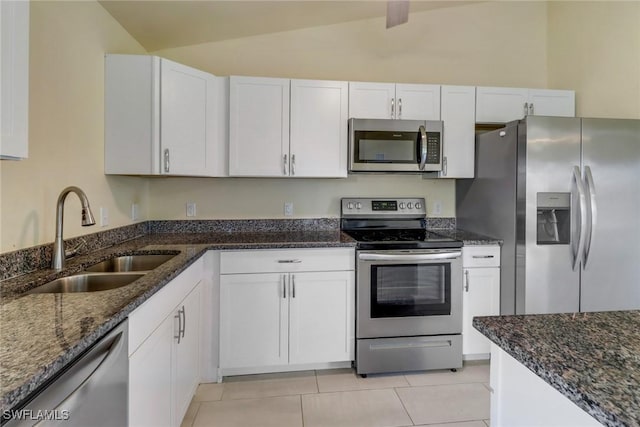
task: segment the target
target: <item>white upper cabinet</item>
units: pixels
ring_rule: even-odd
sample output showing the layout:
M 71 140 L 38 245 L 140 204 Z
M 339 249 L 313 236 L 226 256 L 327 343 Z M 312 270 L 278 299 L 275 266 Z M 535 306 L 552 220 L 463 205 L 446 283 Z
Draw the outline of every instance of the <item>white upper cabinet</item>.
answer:
M 105 174 L 200 176 L 227 176 L 227 80 L 199 70 L 158 57 L 143 55 L 123 55 L 107 54 L 106 58 L 105 81 Z
M 477 87 L 476 106 L 476 123 L 503 123 L 521 119 L 527 115 L 541 115 L 575 117 L 575 92 L 566 90 L 550 90 L 518 88 L 492 87 Z
M 347 139 L 348 87 L 347 82 L 303 80 L 232 76 L 230 80 L 230 119 L 229 175 L 235 176 L 306 177 L 347 177 Z
M 230 110 L 229 125 L 229 172 L 230 176 L 271 176 L 276 177 L 288 175 L 289 153 L 289 79 L 231 76 L 230 81 L 230 93 L 229 106 Z
M 0 114 L 1 129 L 0 146 L 0 159 L 23 159 L 28 157 L 28 109 L 29 87 L 29 9 L 30 5 L 28 1 L 10 1 L 2 0 L 0 4 L 0 30 L 1 46 L 0 59 L 1 63 L 0 80 L 0 97 L 1 101 Z
M 441 116 L 444 128 L 443 133 L 443 167 L 439 177 L 448 178 L 473 178 L 475 163 L 475 95 L 476 88 L 472 86 L 441 86 Z
M 348 82 L 338 81 L 291 80 L 290 131 L 290 161 L 289 172 L 290 176 L 303 177 L 347 177 L 348 133 Z
M 440 120 L 440 85 L 379 83 L 365 82 L 349 82 L 349 118 L 388 119 L 423 120 Z

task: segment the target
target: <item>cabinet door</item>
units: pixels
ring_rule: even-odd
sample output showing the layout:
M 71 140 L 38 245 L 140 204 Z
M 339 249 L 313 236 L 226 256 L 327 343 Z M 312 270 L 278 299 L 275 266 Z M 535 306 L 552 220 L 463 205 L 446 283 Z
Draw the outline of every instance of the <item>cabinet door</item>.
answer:
M 0 142 L 0 159 L 20 159 L 28 157 L 28 108 L 29 86 L 29 1 L 2 1 L 0 3 L 0 40 L 1 44 L 0 57 L 0 94 L 1 104 L 0 125 L 1 129 Z
M 173 318 L 169 316 L 129 358 L 129 426 L 142 426 L 147 427 L 168 426 L 172 425 L 172 357 L 174 325 Z
M 555 90 L 529 89 L 529 103 L 533 105 L 531 114 L 545 116 L 575 117 L 575 92 L 566 90 Z
M 396 117 L 395 92 L 395 84 L 391 83 L 349 82 L 349 118 L 389 119 Z
M 220 280 L 221 292 L 220 347 L 221 357 L 220 368 L 234 368 L 279 365 L 288 364 L 288 341 L 287 337 L 288 315 L 287 274 L 271 273 L 273 274 L 244 274 L 222 275 Z
M 396 84 L 396 118 L 408 120 L 440 120 L 441 114 L 440 106 L 441 96 L 441 87 L 437 85 L 409 84 Z
M 475 86 L 441 86 L 441 117 L 444 125 L 443 162 L 443 169 L 440 176 L 446 178 L 474 178 L 475 152 Z
M 269 176 L 280 177 L 289 175 L 289 87 L 290 83 L 288 79 L 245 77 L 232 76 L 230 80 L 229 119 L 229 176 Z
M 174 384 L 175 426 L 179 426 L 187 410 L 200 379 L 200 352 L 200 305 L 201 285 L 198 285 L 182 302 L 174 313 L 175 337 L 180 336 L 179 340 L 174 338 L 175 353 L 174 370 Z
M 214 103 L 215 76 L 165 59 L 161 59 L 160 140 L 162 165 L 160 173 L 175 175 L 206 175 L 209 167 L 215 161 L 211 158 L 212 150 L 207 149 L 210 144 L 209 139 L 213 137 L 214 116 L 208 110 Z
M 329 362 L 353 360 L 354 346 L 354 272 L 339 272 L 291 273 L 289 346 L 290 356 L 290 363 L 295 364 Z
M 522 119 L 529 111 L 525 112 L 525 103 L 528 103 L 528 89 L 516 88 L 490 87 L 477 87 L 476 98 L 476 122 L 481 123 L 504 123 L 515 120 Z
M 336 81 L 291 80 L 291 109 L 290 118 L 291 122 L 290 137 L 290 175 L 300 177 L 347 177 L 348 91 L 348 82 Z
M 490 351 L 490 341 L 476 330 L 472 325 L 472 320 L 474 316 L 487 316 L 499 314 L 499 300 L 500 268 L 465 268 L 464 273 L 463 316 L 463 354 L 467 355 L 480 354 L 487 355 Z

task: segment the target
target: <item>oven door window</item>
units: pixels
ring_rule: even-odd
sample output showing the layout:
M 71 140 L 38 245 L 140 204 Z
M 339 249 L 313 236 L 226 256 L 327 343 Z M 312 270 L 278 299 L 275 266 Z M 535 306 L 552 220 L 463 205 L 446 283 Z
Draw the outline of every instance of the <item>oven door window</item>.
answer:
M 417 150 L 417 132 L 393 132 L 371 131 L 355 131 L 355 138 L 356 142 L 354 156 L 357 163 L 397 163 L 414 164 L 418 163 Z
M 371 266 L 371 318 L 441 315 L 451 315 L 451 276 L 449 263 L 434 263 L 432 264 L 407 264 L 375 265 Z

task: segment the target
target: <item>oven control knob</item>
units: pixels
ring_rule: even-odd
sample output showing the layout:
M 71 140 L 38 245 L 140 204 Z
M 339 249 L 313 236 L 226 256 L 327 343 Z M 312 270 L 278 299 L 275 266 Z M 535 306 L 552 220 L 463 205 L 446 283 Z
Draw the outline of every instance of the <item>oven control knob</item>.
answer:
M 352 202 L 348 202 L 347 205 L 347 209 L 353 209 L 354 206 Z
M 359 202 L 357 202 L 356 205 L 356 209 L 360 209 L 362 208 L 362 204 Z
M 400 209 L 404 209 L 405 207 L 405 203 L 403 202 L 402 201 L 399 205 Z
M 412 209 L 413 205 L 410 201 L 407 205 L 407 207 L 408 209 Z
M 417 209 L 421 209 L 422 205 L 418 202 L 415 204 L 415 208 Z

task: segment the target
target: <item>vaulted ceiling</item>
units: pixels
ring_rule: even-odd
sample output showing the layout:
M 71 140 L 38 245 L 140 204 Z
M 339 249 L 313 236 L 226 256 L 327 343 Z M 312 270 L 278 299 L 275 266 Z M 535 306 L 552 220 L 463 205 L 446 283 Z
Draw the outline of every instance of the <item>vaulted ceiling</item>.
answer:
M 202 1 L 176 0 L 172 1 L 140 0 L 100 0 L 100 4 L 149 52 L 169 48 L 291 30 L 385 16 L 387 2 L 363 0 L 341 1 L 324 0 L 318 1 L 246 1 L 240 0 Z M 442 1 L 425 1 L 413 0 L 410 4 L 409 20 L 411 21 L 411 13 L 433 9 L 464 5 L 473 2 L 452 0 Z

